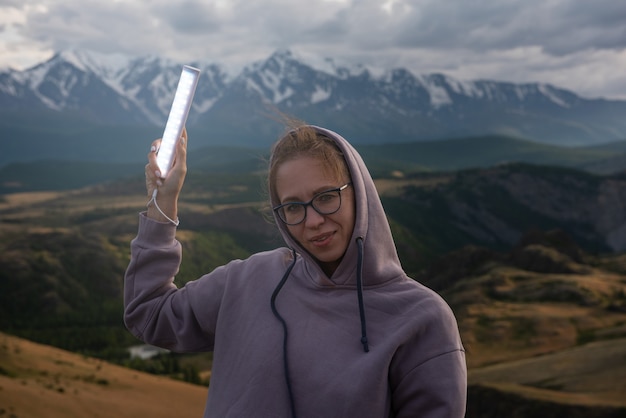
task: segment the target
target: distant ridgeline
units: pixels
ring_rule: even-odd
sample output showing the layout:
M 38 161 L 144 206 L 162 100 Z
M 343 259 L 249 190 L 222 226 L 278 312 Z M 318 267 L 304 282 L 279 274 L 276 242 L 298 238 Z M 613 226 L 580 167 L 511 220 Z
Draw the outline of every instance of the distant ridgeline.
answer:
M 626 141 L 590 147 L 568 147 L 543 144 L 506 136 L 481 136 L 454 139 L 377 145 L 354 144 L 367 163 L 373 176 L 379 178 L 394 178 L 428 172 L 446 172 L 476 168 L 487 168 L 505 164 L 524 163 L 546 166 L 569 167 L 596 174 L 616 174 L 626 170 Z M 137 135 L 117 129 L 112 132 L 105 127 L 96 127 L 86 136 L 81 136 L 82 144 L 72 144 L 72 152 L 55 157 L 55 152 L 61 150 L 68 138 L 59 133 L 53 133 L 36 140 L 28 149 L 35 150 L 22 160 L 2 165 L 2 159 L 8 155 L 0 155 L 0 194 L 33 191 L 68 190 L 120 179 L 129 179 L 141 184 L 147 146 L 160 132 Z M 216 146 L 198 147 L 204 134 L 190 131 L 190 148 L 194 150 L 188 156 L 189 172 L 201 175 L 206 179 L 217 174 L 231 176 L 256 176 L 265 172 L 269 148 L 251 148 L 228 146 Z M 104 144 L 104 148 L 93 147 L 85 138 Z M 114 146 L 116 140 L 127 141 L 124 145 Z M 90 154 L 81 153 L 80 147 L 85 147 Z M 20 140 L 19 147 L 25 146 Z
M 585 98 L 556 86 L 540 83 L 519 84 L 489 80 L 462 81 L 443 74 L 415 74 L 405 68 L 391 68 L 380 74 L 361 65 L 348 68 L 328 59 L 312 62 L 289 51 L 276 51 L 264 60 L 249 63 L 240 72 L 231 74 L 218 62 L 190 63 L 201 69 L 201 76 L 187 125 L 192 133 L 189 147 L 228 146 L 267 149 L 284 129 L 277 121 L 277 110 L 311 123 L 336 130 L 355 144 L 388 144 L 500 135 L 526 139 L 536 143 L 567 146 L 591 146 L 626 140 L 626 101 Z M 69 161 L 89 160 L 122 163 L 143 158 L 148 143 L 162 134 L 182 64 L 151 56 L 116 59 L 86 51 L 62 51 L 47 61 L 23 71 L 9 70 L 0 71 L 0 135 L 3 139 L 0 166 L 13 162 L 46 159 Z
M 31 200 L 14 200 L 9 195 L 0 206 L 0 313 L 0 328 L 50 342 L 65 348 L 98 351 L 106 342 L 87 343 L 85 334 L 71 343 L 54 327 L 67 326 L 93 327 L 94 323 L 121 330 L 121 299 L 122 277 L 128 258 L 128 244 L 136 230 L 136 215 L 144 206 L 142 177 L 135 177 L 133 181 L 124 180 L 76 191 L 34 195 Z M 441 256 L 468 245 L 476 245 L 497 250 L 511 249 L 530 231 L 561 230 L 585 251 L 595 254 L 620 253 L 626 249 L 626 178 L 620 175 L 600 176 L 572 169 L 515 164 L 491 168 L 444 173 L 418 173 L 398 178 L 377 179 L 405 269 L 415 277 Z M 183 283 L 224 262 L 282 244 L 273 226 L 265 220 L 261 179 L 257 174 L 199 173 L 191 171 L 181 197 L 182 240 L 188 244 L 179 280 Z

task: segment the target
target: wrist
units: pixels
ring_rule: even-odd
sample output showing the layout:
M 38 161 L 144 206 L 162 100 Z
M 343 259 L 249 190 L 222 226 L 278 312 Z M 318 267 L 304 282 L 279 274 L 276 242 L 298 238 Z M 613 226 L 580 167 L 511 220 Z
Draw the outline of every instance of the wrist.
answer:
M 177 226 L 179 222 L 177 215 L 177 199 L 165 198 L 159 198 L 156 188 L 147 204 L 147 216 L 150 218 L 160 222 L 169 222 Z

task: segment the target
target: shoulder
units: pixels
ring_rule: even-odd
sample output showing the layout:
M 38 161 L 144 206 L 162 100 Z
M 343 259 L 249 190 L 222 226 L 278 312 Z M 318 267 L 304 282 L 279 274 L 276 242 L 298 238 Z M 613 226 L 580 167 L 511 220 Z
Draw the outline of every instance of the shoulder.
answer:
M 241 295 L 251 293 L 262 294 L 264 289 L 271 288 L 285 270 L 285 266 L 288 265 L 291 252 L 285 248 L 279 248 L 274 250 L 256 253 L 244 259 L 233 260 L 215 269 L 196 280 L 187 283 L 185 287 L 193 290 L 194 297 L 203 300 L 212 295 L 219 295 L 232 294 Z M 249 285 L 254 282 L 254 286 Z
M 464 350 L 456 318 L 451 308 L 441 295 L 429 288 L 409 278 L 399 281 L 397 286 L 405 288 L 402 299 L 404 306 L 402 314 L 403 323 L 398 327 L 403 327 L 403 336 L 394 357 L 394 369 L 396 378 L 402 378 L 411 370 L 432 360 L 439 358 L 446 363 L 449 356 L 464 358 Z
M 400 326 L 408 328 L 406 335 L 411 335 L 422 344 L 425 340 L 431 340 L 458 346 L 460 342 L 456 318 L 451 308 L 440 294 L 407 276 L 403 275 L 387 285 L 378 288 L 374 303 L 367 305 L 392 314 L 395 318 L 401 318 L 402 322 Z M 437 343 L 432 347 L 436 349 Z
M 377 292 L 387 295 L 393 295 L 393 300 L 401 306 L 408 310 L 415 310 L 419 311 L 423 314 L 432 311 L 437 313 L 443 311 L 450 311 L 450 307 L 442 297 L 442 296 L 433 290 L 419 282 L 404 274 L 402 274 L 395 279 L 386 283 L 382 286 L 378 287 Z
M 255 253 L 244 259 L 239 259 L 233 260 L 221 267 L 219 267 L 210 274 L 218 273 L 232 278 L 236 277 L 265 276 L 270 275 L 275 272 L 282 272 L 285 268 L 293 260 L 293 254 L 288 248 L 278 248 L 277 249 Z
M 425 320 L 438 327 L 442 327 L 450 331 L 450 334 L 456 335 L 458 327 L 456 319 L 453 310 L 440 294 L 426 286 L 410 278 L 408 278 L 415 290 L 416 297 L 414 302 L 413 311 Z
M 228 263 L 227 266 L 237 266 L 241 268 L 256 268 L 260 266 L 273 266 L 271 265 L 283 266 L 290 263 L 293 258 L 293 253 L 287 248 L 282 247 L 276 249 L 255 253 L 249 256 L 248 258 L 240 260 L 234 260 Z

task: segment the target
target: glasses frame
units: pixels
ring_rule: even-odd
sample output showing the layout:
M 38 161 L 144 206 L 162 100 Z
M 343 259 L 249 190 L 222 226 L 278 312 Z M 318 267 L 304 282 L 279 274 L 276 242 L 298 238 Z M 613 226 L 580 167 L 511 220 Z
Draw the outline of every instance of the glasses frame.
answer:
M 319 214 L 323 216 L 331 215 L 337 212 L 341 209 L 342 201 L 341 192 L 353 184 L 349 182 L 342 186 L 335 188 L 329 189 L 315 194 L 312 199 L 307 202 L 286 202 L 282 204 L 278 205 L 273 208 L 273 211 L 276 212 L 278 218 L 285 224 L 291 226 L 299 225 L 306 220 L 308 212 L 306 207 L 310 206 Z M 339 200 L 339 204 L 336 210 L 326 213 L 320 212 L 312 203 L 320 196 L 332 192 L 338 192 Z M 290 223 L 283 219 L 279 211 L 285 206 L 294 205 L 301 205 L 304 209 L 304 217 L 299 222 L 295 223 Z

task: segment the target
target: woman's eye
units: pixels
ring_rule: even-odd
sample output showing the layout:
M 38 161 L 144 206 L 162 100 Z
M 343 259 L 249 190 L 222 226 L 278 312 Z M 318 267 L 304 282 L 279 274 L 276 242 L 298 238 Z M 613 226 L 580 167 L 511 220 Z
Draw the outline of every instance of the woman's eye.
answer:
M 332 193 L 327 193 L 319 195 L 316 199 L 316 201 L 320 203 L 327 203 L 332 201 L 336 196 Z
M 284 211 L 287 212 L 292 213 L 296 212 L 300 210 L 301 205 L 295 204 L 287 204 L 289 205 L 284 206 Z

